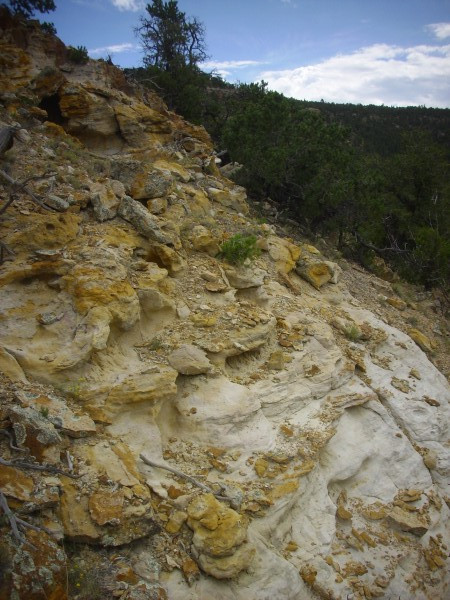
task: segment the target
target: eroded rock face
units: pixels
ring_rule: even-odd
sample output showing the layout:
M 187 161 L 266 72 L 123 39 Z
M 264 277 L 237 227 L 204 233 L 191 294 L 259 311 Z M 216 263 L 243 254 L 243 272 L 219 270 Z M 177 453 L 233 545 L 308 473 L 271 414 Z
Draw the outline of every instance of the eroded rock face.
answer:
M 418 599 L 445 597 L 450 456 L 448 451 L 449 383 L 426 356 L 437 344 L 425 319 L 412 331 L 407 319 L 415 316 L 409 302 L 375 302 L 378 291 L 393 297 L 388 284 L 372 277 L 370 283 L 345 284 L 351 265 L 343 272 L 311 245 L 275 235 L 273 227 L 250 222 L 244 190 L 219 175 L 206 132 L 168 112 L 159 98 L 126 84 L 115 68 L 92 61 L 79 68 L 59 68 L 65 52 L 45 51 L 33 26 L 24 38 L 29 47 L 41 49 L 31 56 L 18 48 L 11 30 L 1 40 L 10 91 L 35 91 L 48 111 L 60 109 L 65 129 L 53 122 L 28 130 L 22 161 L 10 161 L 12 173 L 19 180 L 41 170 L 48 159 L 59 175 L 52 182 L 39 182 L 36 192 L 61 198 L 60 212 L 43 212 L 21 195 L 2 216 L 2 239 L 16 254 L 2 265 L 0 277 L 0 382 L 0 451 L 3 460 L 24 458 L 54 467 L 49 473 L 0 464 L 0 488 L 16 514 L 53 532 L 54 538 L 110 549 L 133 542 L 119 568 L 113 559 L 104 572 L 120 572 L 108 588 L 127 598 L 154 597 L 180 600 L 217 597 L 228 600 L 397 597 Z M 0 595 L 19 598 L 65 598 L 64 550 L 47 534 L 26 533 L 38 551 L 17 546 L 8 527 L 1 526 L 9 563 Z M 217 248 L 227 236 L 254 230 L 262 253 L 251 264 L 237 268 L 216 259 Z M 364 284 L 373 310 L 356 298 Z M 96 162 L 68 132 L 96 151 Z M 139 460 L 141 453 L 160 466 L 152 467 Z M 29 574 L 46 573 L 35 587 Z M 1 108 L 1 120 L 10 123 L 9 113 Z M 192 476 L 196 483 L 164 467 Z M 46 119 L 43 107 L 32 114 Z

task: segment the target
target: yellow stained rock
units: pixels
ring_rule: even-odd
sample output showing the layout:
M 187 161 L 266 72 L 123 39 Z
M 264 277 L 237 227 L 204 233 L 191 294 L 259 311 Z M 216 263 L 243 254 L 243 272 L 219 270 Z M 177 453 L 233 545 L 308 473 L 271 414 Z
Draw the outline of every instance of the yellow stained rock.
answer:
M 424 535 L 429 529 L 430 525 L 425 516 L 416 512 L 412 512 L 402 509 L 401 507 L 395 506 L 389 513 L 388 517 L 391 524 L 403 531 L 406 531 L 414 534 L 420 537 Z
M 25 215 L 18 215 L 15 219 L 15 231 L 12 235 L 8 236 L 8 243 L 15 247 L 19 246 L 23 250 L 31 250 L 56 249 L 61 248 L 77 237 L 81 216 L 71 213 L 63 213 L 65 214 L 47 212 L 44 214 L 34 213 L 32 219 Z M 58 264 L 58 260 L 53 260 L 55 271 Z
M 284 424 L 280 426 L 280 428 L 281 432 L 287 437 L 292 437 L 294 434 L 294 430 L 290 427 L 287 425 Z
M 338 517 L 344 520 L 348 520 L 352 518 L 352 513 L 349 511 L 343 506 L 338 506 L 336 513 L 337 513 Z
M 271 354 L 267 363 L 267 368 L 271 370 L 282 370 L 285 365 L 285 353 L 279 349 Z
M 196 562 L 189 557 L 188 557 L 183 560 L 181 567 L 182 572 L 185 578 L 189 585 L 192 585 L 200 576 L 200 571 Z
M 375 507 L 369 507 L 365 509 L 362 511 L 364 516 L 368 519 L 373 520 L 380 520 L 386 517 L 388 513 L 387 509 L 386 508 L 382 506 L 378 507 L 374 506 Z
M 162 244 L 153 244 L 146 259 L 155 262 L 166 269 L 170 275 L 174 275 L 185 269 L 186 263 L 182 256 L 175 251 L 174 249 Z
M 150 499 L 150 492 L 147 486 L 142 484 L 137 484 L 132 487 L 132 489 L 133 495 L 138 498 L 143 500 L 147 500 Z
M 219 502 L 212 494 L 203 494 L 193 499 L 188 506 L 188 525 L 194 532 L 193 543 L 199 552 L 215 557 L 219 557 L 232 555 L 237 547 L 243 543 L 247 535 L 248 520 L 246 516 L 241 515 L 232 509 Z
M 103 269 L 80 265 L 65 277 L 68 292 L 73 295 L 76 308 L 80 314 L 84 314 L 94 307 L 105 307 L 120 322 L 124 323 L 135 322 L 139 317 L 138 299 L 135 291 L 128 282 L 109 278 L 107 273 Z
M 190 319 L 196 326 L 201 327 L 213 327 L 217 322 L 217 316 L 213 315 L 191 314 Z
M 200 567 L 207 573 L 217 579 L 229 579 L 237 576 L 240 572 L 249 567 L 255 555 L 255 549 L 251 546 L 247 544 L 243 544 L 230 556 L 218 557 L 214 557 L 200 553 L 199 560 Z
M 321 254 L 319 250 L 315 247 L 311 245 L 307 244 L 303 244 L 301 248 L 314 255 L 319 255 Z
M 94 391 L 92 398 L 93 400 L 101 394 L 105 393 L 106 397 L 105 402 L 105 411 L 112 415 L 129 410 L 131 405 L 145 403 L 156 415 L 159 411 L 159 407 L 162 400 L 173 398 L 177 392 L 177 388 L 175 382 L 178 372 L 170 367 L 160 366 L 158 372 L 152 373 L 136 373 L 129 376 L 113 387 L 103 388 Z
M 285 548 L 286 553 L 287 552 L 293 552 L 297 550 L 298 549 L 298 545 L 296 542 L 292 541 L 289 541 Z
M 268 461 L 262 458 L 258 458 L 255 462 L 254 464 L 254 468 L 256 472 L 259 477 L 263 477 L 267 471 L 269 465 Z
M 205 252 L 211 255 L 211 256 L 215 256 L 219 251 L 219 242 L 212 234 L 208 229 L 201 225 L 196 225 L 192 230 L 190 236 L 190 240 L 194 249 L 197 251 Z
M 405 310 L 407 306 L 407 303 L 401 299 L 396 297 L 392 297 L 387 299 L 387 303 L 389 304 L 395 308 L 401 311 Z
M 418 380 L 421 380 L 421 376 L 419 371 L 417 369 L 413 368 L 412 368 L 409 373 L 410 376 Z
M 70 482 L 66 478 L 62 478 L 61 514 L 61 518 L 65 535 L 70 539 L 77 541 L 94 542 L 98 540 L 100 536 L 99 532 L 92 520 L 88 508 L 88 498 L 80 493 L 80 491 Z
M 179 164 L 174 162 L 170 162 L 162 159 L 156 161 L 152 164 L 153 168 L 163 171 L 166 171 L 172 176 L 176 179 L 180 180 L 184 183 L 188 183 L 191 178 L 189 171 Z
M 120 457 L 116 452 L 116 447 L 112 448 L 100 441 L 96 445 L 83 448 L 83 454 L 89 461 L 92 468 L 99 473 L 105 473 L 109 479 L 122 485 L 131 487 L 139 483 L 138 475 L 136 469 L 133 458 L 130 451 L 126 452 L 122 449 Z M 127 454 L 130 457 L 127 459 Z
M 79 86 L 68 83 L 59 91 L 59 106 L 63 116 L 70 119 L 75 118 L 85 117 L 89 114 L 92 101 L 89 97 L 89 93 Z
M 17 45 L 3 42 L 0 45 L 0 87 L 3 92 L 10 92 L 28 83 L 31 76 L 32 61 L 28 53 Z
M 344 565 L 343 572 L 344 577 L 353 576 L 360 576 L 366 574 L 368 571 L 367 567 L 364 564 L 357 561 L 349 561 Z
M 425 352 L 432 352 L 432 345 L 431 340 L 427 336 L 417 329 L 411 327 L 407 333 L 416 344 Z
M 325 284 L 331 280 L 332 274 L 330 268 L 324 263 L 317 263 L 304 267 L 306 268 L 297 269 L 300 275 L 310 283 L 317 289 L 319 289 Z
M 24 472 L 19 469 L 3 465 L 0 465 L 0 490 L 7 496 L 23 501 L 30 501 L 34 486 L 33 479 L 25 474 Z
M 15 358 L 4 348 L 0 346 L 0 372 L 1 372 L 14 382 L 21 382 L 26 383 L 27 379 L 23 370 Z
M 115 492 L 110 492 L 100 491 L 93 494 L 89 497 L 88 505 L 91 518 L 99 525 L 104 525 L 115 521 L 119 521 L 122 515 L 122 512 L 124 500 L 124 494 L 120 489 Z
M 271 259 L 275 262 L 277 269 L 285 273 L 289 273 L 294 267 L 301 254 L 301 249 L 286 238 L 280 238 L 276 236 L 269 236 L 266 240 L 267 250 Z
M 185 494 L 187 492 L 172 485 L 167 490 L 169 498 L 174 499 L 175 499 Z
M 183 525 L 186 521 L 188 516 L 186 512 L 178 510 L 174 510 L 170 515 L 168 520 L 165 526 L 166 532 L 173 534 L 178 533 Z
M 293 493 L 297 490 L 299 486 L 299 482 L 295 479 L 296 480 L 290 480 L 278 485 L 274 485 L 272 489 L 268 495 L 269 499 L 273 502 L 286 495 Z
M 302 578 L 308 585 L 312 586 L 315 582 L 317 575 L 317 570 L 311 566 L 306 565 L 308 566 L 301 567 L 300 574 Z
M 391 380 L 391 385 L 404 393 L 408 393 L 410 391 L 410 387 L 408 381 L 406 380 L 395 377 L 394 376 Z

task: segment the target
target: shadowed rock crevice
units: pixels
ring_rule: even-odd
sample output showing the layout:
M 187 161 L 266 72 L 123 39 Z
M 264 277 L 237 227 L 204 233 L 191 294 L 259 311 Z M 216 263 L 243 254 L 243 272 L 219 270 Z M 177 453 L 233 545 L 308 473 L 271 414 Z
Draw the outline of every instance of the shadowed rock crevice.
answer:
M 59 103 L 59 97 L 57 93 L 51 95 L 43 97 L 38 105 L 40 109 L 46 110 L 48 116 L 48 120 L 56 124 L 64 127 L 67 123 L 68 120 L 63 116 Z

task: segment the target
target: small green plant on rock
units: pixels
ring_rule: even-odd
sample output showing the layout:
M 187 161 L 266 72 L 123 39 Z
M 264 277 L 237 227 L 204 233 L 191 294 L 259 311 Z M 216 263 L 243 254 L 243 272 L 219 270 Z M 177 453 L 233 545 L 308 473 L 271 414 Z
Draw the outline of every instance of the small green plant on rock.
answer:
M 160 338 L 158 337 L 154 337 L 151 341 L 148 346 L 149 350 L 153 351 L 157 351 L 162 348 L 163 344 Z
M 260 254 L 260 249 L 256 246 L 257 238 L 253 235 L 244 235 L 239 233 L 236 234 L 226 241 L 222 243 L 218 257 L 223 259 L 230 263 L 230 264 L 239 265 L 243 264 L 247 259 L 251 260 Z
M 350 340 L 354 342 L 358 341 L 361 337 L 361 333 L 359 329 L 359 328 L 354 325 L 352 325 L 345 328 L 344 333 L 345 337 Z
M 78 47 L 69 46 L 67 49 L 67 56 L 69 61 L 78 64 L 86 64 L 89 59 L 87 48 L 84 46 L 76 46 Z
M 56 35 L 57 33 L 56 27 L 55 27 L 54 23 L 50 22 L 43 22 L 41 23 L 40 24 L 41 30 L 45 33 L 51 35 Z

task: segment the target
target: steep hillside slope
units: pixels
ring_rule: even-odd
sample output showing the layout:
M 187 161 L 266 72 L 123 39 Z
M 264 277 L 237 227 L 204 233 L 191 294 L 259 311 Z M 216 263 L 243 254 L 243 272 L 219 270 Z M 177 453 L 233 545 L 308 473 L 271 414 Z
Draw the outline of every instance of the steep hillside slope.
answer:
M 0 487 L 3 512 L 14 511 L 2 522 L 0 599 L 80 598 L 247 600 L 317 598 L 443 598 L 447 595 L 446 562 L 448 551 L 448 425 L 450 389 L 445 378 L 426 356 L 433 352 L 433 340 L 411 326 L 394 327 L 359 300 L 361 288 L 400 319 L 416 309 L 395 296 L 389 283 L 342 270 L 314 247 L 282 236 L 273 225 L 256 223 L 249 215 L 245 191 L 218 172 L 208 134 L 167 110 L 159 99 L 131 86 L 113 66 L 93 61 L 79 67 L 66 62 L 65 48 L 31 23 L 26 30 L 4 18 L 1 45 L 3 88 L 0 118 L 4 126 L 16 127 L 13 146 L 1 156 L 1 206 L 0 239 L 4 245 L 0 270 L 0 363 L 2 392 L 0 396 Z M 255 235 L 262 254 L 238 267 L 217 258 L 221 243 L 237 233 Z M 13 532 L 24 521 L 39 528 Z

